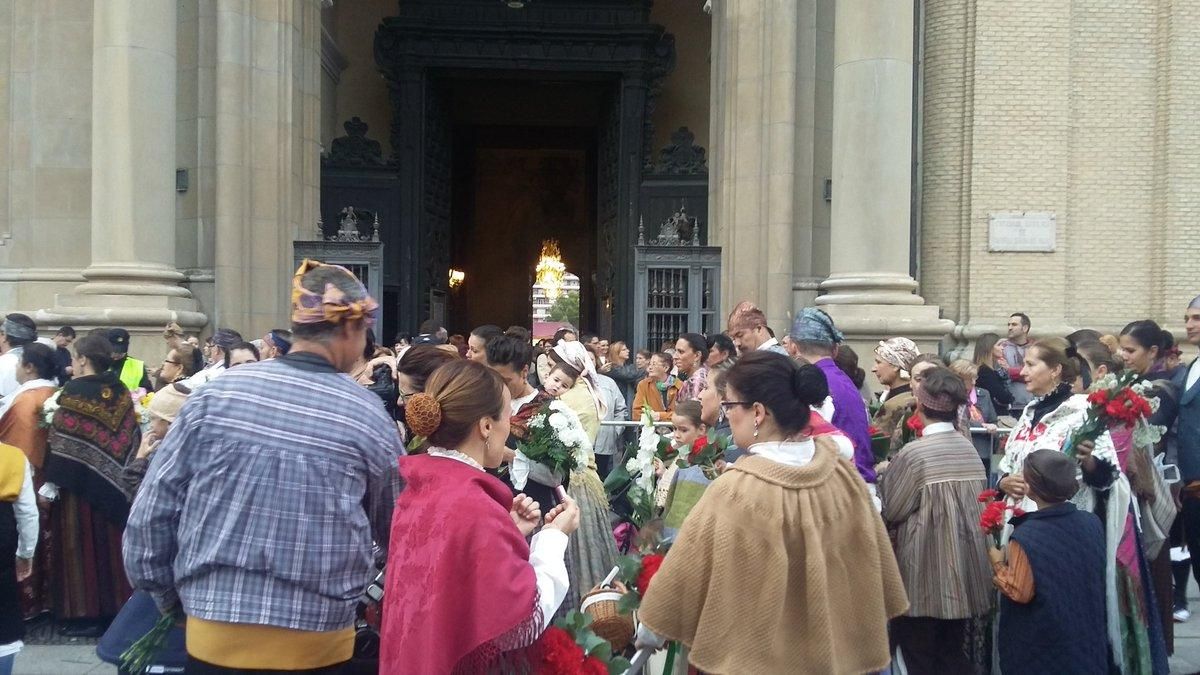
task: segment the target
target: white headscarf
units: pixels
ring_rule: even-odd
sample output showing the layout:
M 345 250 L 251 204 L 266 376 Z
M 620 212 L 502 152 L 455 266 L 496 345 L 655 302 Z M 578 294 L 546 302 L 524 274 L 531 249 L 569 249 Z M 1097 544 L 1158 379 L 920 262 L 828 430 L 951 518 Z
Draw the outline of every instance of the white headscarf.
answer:
M 607 406 L 603 398 L 600 394 L 596 378 L 597 374 L 593 360 L 589 355 L 586 347 L 578 341 L 571 342 L 560 340 L 553 350 L 559 361 L 580 372 L 592 398 L 598 412 L 598 418 L 603 419 L 607 411 Z

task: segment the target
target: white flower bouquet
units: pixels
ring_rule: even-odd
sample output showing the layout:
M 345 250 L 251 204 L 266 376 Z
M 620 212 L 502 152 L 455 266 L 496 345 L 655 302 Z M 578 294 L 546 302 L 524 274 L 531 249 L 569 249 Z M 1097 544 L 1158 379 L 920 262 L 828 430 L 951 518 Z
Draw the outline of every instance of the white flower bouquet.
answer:
M 554 475 L 561 478 L 572 470 L 588 464 L 592 448 L 590 440 L 577 415 L 561 401 L 550 402 L 530 419 L 527 437 L 518 444 L 518 453 L 532 462 L 542 465 Z

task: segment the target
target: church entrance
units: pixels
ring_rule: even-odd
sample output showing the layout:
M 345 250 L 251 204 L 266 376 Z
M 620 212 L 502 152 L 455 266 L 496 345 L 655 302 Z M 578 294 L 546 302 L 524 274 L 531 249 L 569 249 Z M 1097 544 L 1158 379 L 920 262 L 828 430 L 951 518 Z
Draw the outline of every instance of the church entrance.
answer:
M 375 58 L 388 87 L 392 109 L 390 140 L 393 153 L 376 172 L 388 174 L 379 184 L 380 238 L 385 247 L 384 294 L 396 330 L 413 330 L 428 317 L 439 319 L 451 331 L 463 332 L 483 323 L 530 325 L 532 276 L 543 240 L 557 238 L 568 270 L 580 278 L 580 329 L 628 335 L 633 319 L 633 267 L 630 253 L 637 238 L 643 170 L 649 163 L 647 117 L 653 89 L 673 67 L 673 39 L 649 20 L 649 4 L 596 0 L 567 3 L 529 3 L 517 11 L 495 0 L 409 0 L 400 4 L 400 15 L 384 19 L 375 34 Z M 332 193 L 341 178 L 323 173 L 323 200 L 367 200 L 357 168 L 344 172 L 345 187 Z M 461 273 L 462 282 L 450 287 L 451 270 Z
M 613 81 L 568 81 L 550 74 L 525 73 L 503 78 L 446 78 L 438 83 L 450 121 L 451 167 L 450 268 L 463 273 L 463 282 L 450 289 L 447 306 L 447 329 L 464 333 L 481 324 L 530 326 L 533 309 L 530 291 L 542 242 L 557 240 L 568 272 L 580 277 L 580 324 L 596 326 L 594 287 L 590 282 L 597 264 L 598 148 L 601 121 L 612 104 Z

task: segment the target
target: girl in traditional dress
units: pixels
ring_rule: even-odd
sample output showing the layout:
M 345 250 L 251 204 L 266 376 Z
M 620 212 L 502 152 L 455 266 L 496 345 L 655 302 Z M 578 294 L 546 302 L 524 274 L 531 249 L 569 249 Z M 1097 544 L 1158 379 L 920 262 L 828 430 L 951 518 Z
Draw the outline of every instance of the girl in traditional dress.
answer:
M 401 457 L 398 468 L 407 485 L 397 501 L 391 528 L 381 640 L 380 672 L 437 675 L 450 673 L 525 672 L 533 665 L 534 646 L 564 599 L 568 582 L 562 554 L 579 523 L 578 508 L 570 498 L 547 514 L 541 532 L 532 534 L 543 519 L 535 501 L 523 495 L 513 496 L 507 486 L 484 471 L 499 467 L 506 455 L 503 439 L 508 436 L 510 396 L 501 377 L 481 364 L 462 360 L 440 367 L 426 382 L 425 392 L 411 396 L 405 412 L 412 431 L 429 439 L 430 447 L 424 455 Z
M 567 555 L 567 565 L 571 575 L 571 587 L 560 614 L 578 609 L 582 594 L 601 582 L 616 563 L 618 555 L 612 532 L 608 496 L 596 470 L 595 455 L 589 452 L 589 463 L 570 471 L 569 492 L 579 505 L 581 516 L 581 525 L 577 536 L 572 538 Z M 606 407 L 594 382 L 595 365 L 580 342 L 560 342 L 551 352 L 555 364 L 547 380 L 547 391 L 561 400 L 578 416 L 593 445 Z
M 1009 438 L 1000 466 L 1000 490 L 1007 495 L 1011 504 L 1027 512 L 1037 510 L 1037 504 L 1027 496 L 1028 485 L 1022 474 L 1025 460 L 1031 453 L 1043 449 L 1073 453 L 1082 474 L 1080 489 L 1072 501 L 1083 510 L 1096 513 L 1104 524 L 1106 554 L 1105 593 L 1107 643 L 1114 663 L 1125 673 L 1166 672 L 1165 654 L 1161 654 L 1148 634 L 1149 608 L 1136 605 L 1152 600 L 1137 593 L 1145 574 L 1129 556 L 1130 547 L 1137 547 L 1136 532 L 1130 517 L 1131 491 L 1127 477 L 1122 471 L 1112 436 L 1106 430 L 1093 442 L 1072 443 L 1072 437 L 1085 421 L 1089 404 L 1085 395 L 1073 393 L 1073 386 L 1086 364 L 1072 345 L 1060 337 L 1037 341 L 1026 352 L 1022 375 L 1034 400 L 1027 404 Z M 1011 524 L 1005 527 L 1003 539 L 1006 543 L 1011 531 Z
M 134 491 L 123 473 L 140 442 L 140 430 L 130 393 L 112 371 L 112 345 L 101 335 L 91 335 L 75 342 L 74 378 L 63 387 L 53 421 L 44 468 L 45 480 L 54 487 L 43 486 L 43 493 L 57 495 L 51 510 L 52 528 L 56 535 L 52 569 L 53 610 L 57 619 L 71 622 L 61 632 L 68 636 L 98 636 L 132 592 L 123 567 L 121 540 Z

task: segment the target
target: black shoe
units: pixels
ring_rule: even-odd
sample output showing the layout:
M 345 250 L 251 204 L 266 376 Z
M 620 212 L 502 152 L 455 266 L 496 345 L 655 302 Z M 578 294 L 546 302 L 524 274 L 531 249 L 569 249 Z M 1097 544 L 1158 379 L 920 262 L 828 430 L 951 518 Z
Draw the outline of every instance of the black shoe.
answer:
M 92 620 L 85 620 L 83 621 L 73 621 L 60 627 L 58 632 L 62 637 L 83 638 L 98 638 L 103 635 L 107 627 L 107 622 Z

